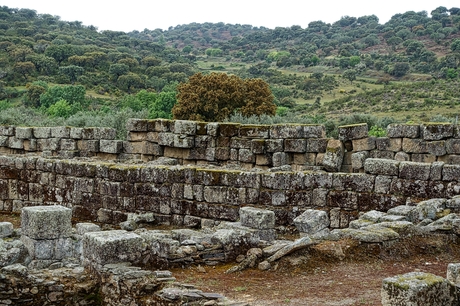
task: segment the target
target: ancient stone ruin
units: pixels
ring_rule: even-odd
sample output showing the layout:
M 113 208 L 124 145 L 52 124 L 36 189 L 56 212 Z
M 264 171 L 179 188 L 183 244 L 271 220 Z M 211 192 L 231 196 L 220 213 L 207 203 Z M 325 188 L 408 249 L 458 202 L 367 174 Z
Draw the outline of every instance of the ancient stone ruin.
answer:
M 21 213 L 21 229 L 14 229 L 11 223 L 0 223 L 0 236 L 5 238 L 0 245 L 0 305 L 21 301 L 25 305 L 42 305 L 44 300 L 62 306 L 71 299 L 74 305 L 95 305 L 102 300 L 107 305 L 180 305 L 185 302 L 210 305 L 230 302 L 218 294 L 202 292 L 186 284 L 174 284 L 172 274 L 164 269 L 177 265 L 213 265 L 238 260 L 239 264 L 230 269 L 228 273 L 251 267 L 267 270 L 275 262 L 286 255 L 324 240 L 354 239 L 363 243 L 389 244 L 416 236 L 437 235 L 456 237 L 460 232 L 460 132 L 458 126 L 450 124 L 389 125 L 387 137 L 369 137 L 366 124 L 339 127 L 339 139 L 327 139 L 322 125 L 274 125 L 270 126 L 161 120 L 129 120 L 127 141 L 115 140 L 115 130 L 106 128 L 40 127 L 0 126 L 0 177 L 0 211 L 4 213 Z M 426 288 L 426 297 L 434 305 L 453 305 L 458 301 L 453 278 L 442 280 L 429 276 L 416 274 L 397 278 L 398 283 L 391 279 L 383 281 L 382 298 L 383 305 L 406 305 L 425 289 L 424 280 L 435 287 Z M 279 228 L 294 227 L 301 237 L 294 241 L 277 240 Z M 153 229 L 158 225 L 175 226 L 169 230 Z M 396 287 L 410 290 L 399 292 Z

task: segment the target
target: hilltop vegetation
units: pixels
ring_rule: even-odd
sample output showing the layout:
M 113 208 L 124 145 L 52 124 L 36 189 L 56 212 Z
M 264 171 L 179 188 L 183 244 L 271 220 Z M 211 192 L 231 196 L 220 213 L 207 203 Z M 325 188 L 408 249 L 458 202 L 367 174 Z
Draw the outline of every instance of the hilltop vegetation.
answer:
M 299 26 L 270 29 L 248 25 L 213 23 L 178 25 L 167 30 L 155 29 L 127 33 L 118 31 L 97 31 L 96 27 L 76 21 L 63 21 L 57 16 L 38 14 L 33 10 L 3 7 L 0 10 L 0 124 L 47 125 L 56 124 L 120 126 L 127 116 L 147 118 L 172 118 L 172 107 L 177 104 L 177 85 L 186 83 L 195 73 L 221 72 L 233 74 L 244 79 L 260 78 L 269 84 L 277 107 L 277 121 L 321 122 L 330 126 L 356 119 L 356 113 L 372 114 L 374 124 L 382 125 L 390 121 L 385 116 L 399 121 L 418 120 L 431 120 L 434 115 L 448 117 L 456 116 L 459 105 L 460 27 L 460 8 L 437 7 L 429 13 L 412 11 L 394 15 L 386 24 L 380 24 L 376 15 L 356 17 L 346 16 L 331 24 L 320 21 L 311 22 L 305 30 Z M 265 116 L 249 119 L 234 114 L 231 120 L 261 120 Z

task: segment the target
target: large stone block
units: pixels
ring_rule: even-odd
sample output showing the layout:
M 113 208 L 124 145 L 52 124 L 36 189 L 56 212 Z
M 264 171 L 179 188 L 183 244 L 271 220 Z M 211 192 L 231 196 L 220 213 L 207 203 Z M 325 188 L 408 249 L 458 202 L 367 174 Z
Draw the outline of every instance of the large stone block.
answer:
M 49 138 L 51 135 L 51 128 L 49 127 L 34 127 L 33 130 L 33 136 L 36 138 Z
M 454 165 L 444 164 L 442 171 L 442 180 L 447 181 L 457 181 L 460 176 L 460 165 Z
M 6 126 L 2 125 L 1 127 L 0 125 L 0 135 L 5 136 L 14 136 L 15 132 L 15 127 L 13 126 Z
M 404 138 L 403 141 L 402 146 L 402 150 L 407 153 L 427 153 L 426 144 L 425 140 L 419 139 Z
M 186 136 L 183 134 L 179 134 L 181 135 L 176 134 L 175 136 L 174 134 L 174 147 L 183 148 L 190 148 L 194 147 L 194 136 Z
M 362 151 L 367 151 L 374 150 L 376 147 L 376 138 L 374 137 L 367 137 L 360 139 L 356 139 L 352 140 L 353 150 L 353 151 L 357 152 Z
M 99 265 L 103 265 L 107 264 L 125 262 L 129 261 L 134 262 L 140 259 L 145 248 L 144 245 L 144 239 L 140 236 L 134 233 L 121 230 L 113 230 L 111 231 L 102 231 L 85 233 L 83 237 L 83 257 L 86 263 L 84 264 L 93 263 Z
M 420 131 L 420 126 L 417 124 L 389 124 L 387 128 L 387 136 L 390 138 L 415 138 L 419 137 Z
M 126 124 L 126 127 L 127 131 L 146 132 L 147 130 L 148 120 L 142 119 L 129 119 Z
M 284 142 L 284 147 L 285 152 L 292 152 L 301 153 L 306 152 L 306 143 L 307 145 L 306 139 L 285 139 Z
M 401 162 L 399 166 L 399 177 L 402 178 L 406 179 L 423 180 L 428 180 L 430 177 L 431 168 L 431 164 L 427 163 L 409 162 Z
M 304 135 L 303 137 L 308 139 L 309 138 L 322 138 L 326 137 L 326 130 L 324 125 L 304 125 L 303 127 L 304 131 Z
M 305 138 L 304 126 L 299 124 L 275 124 L 270 127 L 270 138 L 280 138 L 284 139 L 289 138 Z
M 239 131 L 239 135 L 240 137 L 253 138 L 262 138 L 264 139 L 269 138 L 270 126 L 268 125 L 241 125 Z
M 368 137 L 368 128 L 367 123 L 364 123 L 360 124 L 356 124 L 352 125 L 340 126 L 338 127 L 339 139 L 343 141 L 350 140 L 360 139 Z
M 99 149 L 100 152 L 105 153 L 117 154 L 121 152 L 123 147 L 123 141 L 119 140 L 109 140 L 101 139 L 99 145 L 100 146 Z
M 268 139 L 265 141 L 266 151 L 270 153 L 278 152 L 282 152 L 284 149 L 284 140 L 282 139 Z
M 307 152 L 316 153 L 322 153 L 326 152 L 327 144 L 329 140 L 330 139 L 324 138 L 311 138 L 307 139 Z
M 12 148 L 13 149 L 23 149 L 24 147 L 24 141 L 23 139 L 19 139 L 15 137 L 9 137 L 8 142 L 8 147 Z
M 294 223 L 298 231 L 307 235 L 314 235 L 318 233 L 323 231 L 329 227 L 330 221 L 326 212 L 319 210 L 308 209 L 303 213 L 299 216 L 294 219 Z
M 13 224 L 9 222 L 0 222 L 0 238 L 4 238 L 12 235 L 13 231 Z
M 421 125 L 421 130 L 423 139 L 428 140 L 439 140 L 447 138 L 452 137 L 454 132 L 454 125 L 450 123 L 427 123 Z
M 382 290 L 381 293 L 383 306 L 424 306 L 428 305 L 433 306 L 437 306 L 454 305 L 457 300 L 456 297 L 456 290 L 455 285 L 443 278 L 429 273 L 421 272 L 412 272 L 387 278 L 383 280 Z
M 60 127 L 54 127 L 50 128 L 51 132 L 51 137 L 54 138 L 70 138 L 70 127 L 62 126 Z
M 195 121 L 179 120 L 175 120 L 174 123 L 174 133 L 177 134 L 192 135 L 196 135 L 197 131 L 197 122 Z
M 399 172 L 399 166 L 400 162 L 398 161 L 385 159 L 367 158 L 364 164 L 364 169 L 366 173 L 374 174 L 379 175 L 383 175 L 398 176 Z
M 402 147 L 402 138 L 393 138 L 383 137 L 379 137 L 377 138 L 376 139 L 376 146 L 379 151 L 391 151 L 396 152 L 401 151 Z
M 364 165 L 365 161 L 369 156 L 369 152 L 365 151 L 361 151 L 363 152 L 357 152 L 352 154 L 351 157 L 351 161 L 352 169 L 356 170 L 364 168 Z
M 21 139 L 31 139 L 33 135 L 32 133 L 33 129 L 34 128 L 28 127 L 16 127 L 16 129 L 15 134 L 16 138 Z
M 344 147 L 342 141 L 333 139 L 332 139 L 328 141 L 326 152 L 324 156 L 322 164 L 326 170 L 332 172 L 336 172 L 340 171 L 344 155 Z
M 460 139 L 448 139 L 445 144 L 446 146 L 446 150 L 447 154 L 460 154 Z
M 248 227 L 258 229 L 273 229 L 275 225 L 275 215 L 273 211 L 267 210 L 251 207 L 244 207 L 239 210 L 241 224 Z
M 22 234 L 34 239 L 54 239 L 67 237 L 71 234 L 72 228 L 71 224 L 72 210 L 62 206 L 59 205 L 55 206 L 40 206 L 26 207 L 22 208 L 21 221 Z

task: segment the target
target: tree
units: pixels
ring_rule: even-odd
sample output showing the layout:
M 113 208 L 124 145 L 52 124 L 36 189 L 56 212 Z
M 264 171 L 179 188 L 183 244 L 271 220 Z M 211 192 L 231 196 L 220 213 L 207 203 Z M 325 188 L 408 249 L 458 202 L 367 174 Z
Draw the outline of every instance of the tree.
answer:
M 398 62 L 394 64 L 393 68 L 390 72 L 390 74 L 395 76 L 397 77 L 401 77 L 405 75 L 409 70 L 410 68 L 409 63 L 405 62 Z
M 85 97 L 86 91 L 84 86 L 80 85 L 69 85 L 67 86 L 53 86 L 48 88 L 45 93 L 40 96 L 40 104 L 47 108 L 53 104 L 54 104 L 60 100 L 64 100 L 70 104 L 81 104 L 81 105 L 85 103 Z
M 39 107 L 40 103 L 40 98 L 41 94 L 45 93 L 48 87 L 46 83 L 41 81 L 36 81 L 38 82 L 33 82 L 31 85 L 30 83 L 26 85 L 27 91 L 25 104 L 26 106 Z
M 79 76 L 83 75 L 84 71 L 84 68 L 74 65 L 70 65 L 68 66 L 60 67 L 59 69 L 60 73 L 66 75 L 70 80 L 73 85 Z
M 67 44 L 65 45 L 50 45 L 45 51 L 45 55 L 53 58 L 57 61 L 59 65 L 64 61 L 68 59 L 70 56 L 74 55 L 74 50 L 72 46 Z
M 21 74 L 24 78 L 25 79 L 27 79 L 27 75 L 29 75 L 35 71 L 35 66 L 32 62 L 29 61 L 25 62 L 16 62 L 13 68 L 14 72 Z
M 129 71 L 129 66 L 125 64 L 112 64 L 109 69 L 109 73 L 113 76 L 114 80 L 116 80 L 122 75 L 124 75 L 128 73 Z
M 234 75 L 229 75 L 222 73 L 212 73 L 208 75 L 197 73 L 189 78 L 188 83 L 182 83 L 177 87 L 178 91 L 177 98 L 178 102 L 172 110 L 174 119 L 196 120 L 205 121 L 222 121 L 236 111 L 240 111 L 242 115 L 246 116 L 267 114 L 270 115 L 275 115 L 276 111 L 276 106 L 273 102 L 274 98 L 267 83 L 260 79 L 248 79 L 244 80 Z
M 356 80 L 357 73 L 356 70 L 352 69 L 347 69 L 349 70 L 344 71 L 342 75 L 343 77 L 347 79 L 348 79 L 352 84 L 354 80 Z
M 130 74 L 122 75 L 120 76 L 117 81 L 118 86 L 123 90 L 127 91 L 129 94 L 133 88 L 140 88 L 144 86 L 143 81 L 139 76 L 139 75 L 132 73 L 128 73 Z
M 176 96 L 176 92 L 162 92 L 158 94 L 158 95 L 155 101 L 149 109 L 149 118 L 156 119 L 154 118 L 159 118 L 172 119 L 172 109 L 177 101 Z

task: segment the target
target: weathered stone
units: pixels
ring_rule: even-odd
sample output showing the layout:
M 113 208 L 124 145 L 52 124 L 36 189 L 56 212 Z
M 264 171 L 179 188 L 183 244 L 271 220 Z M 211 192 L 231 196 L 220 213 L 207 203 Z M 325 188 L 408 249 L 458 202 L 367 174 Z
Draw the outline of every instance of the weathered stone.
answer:
M 369 158 L 365 160 L 364 169 L 366 173 L 367 173 L 379 175 L 384 175 L 397 176 L 399 173 L 399 166 L 400 162 L 392 160 L 380 159 Z
M 446 153 L 449 154 L 460 154 L 460 139 L 447 139 L 445 142 L 446 149 Z
M 447 181 L 456 181 L 460 176 L 460 165 L 450 165 L 446 164 L 443 166 L 442 173 L 442 180 Z
M 333 172 L 337 172 L 340 170 L 342 163 L 344 155 L 344 148 L 343 144 L 340 140 L 336 140 L 332 139 L 328 141 L 328 145 L 323 159 L 322 164 L 327 171 Z
M 280 139 L 293 138 L 305 138 L 304 125 L 296 124 L 274 124 L 276 125 L 271 125 L 270 130 L 270 138 Z
M 435 220 L 443 216 L 443 212 L 445 208 L 446 203 L 446 199 L 431 199 L 429 200 L 423 201 L 418 204 L 415 209 L 417 216 L 418 221 L 423 221 L 421 220 L 428 219 Z
M 283 152 L 277 152 L 273 154 L 273 166 L 275 167 L 279 167 L 283 165 L 288 165 L 290 161 L 289 159 L 289 155 Z
M 446 154 L 446 143 L 443 139 L 443 141 L 429 141 L 425 143 L 426 149 L 428 153 L 433 155 L 436 156 L 442 156 Z
M 0 222 L 0 238 L 3 238 L 11 236 L 13 233 L 13 224 L 9 222 Z
M 101 227 L 99 225 L 92 223 L 78 223 L 74 226 L 76 227 L 76 231 L 78 235 L 83 235 L 88 232 L 94 232 L 101 231 Z
M 195 121 L 179 120 L 175 120 L 174 123 L 174 133 L 176 134 L 195 135 L 196 135 L 197 129 L 197 122 Z
M 455 284 L 456 285 L 460 284 L 460 263 L 449 263 L 447 267 L 447 280 Z
M 134 233 L 121 230 L 114 230 L 110 231 L 90 232 L 84 234 L 83 239 L 83 256 L 86 265 L 96 264 L 97 265 L 102 265 L 129 261 L 134 262 L 139 260 L 145 247 L 143 246 L 144 241 L 140 236 Z
M 324 211 L 309 209 L 293 220 L 296 227 L 299 232 L 308 235 L 312 236 L 328 228 L 330 223 L 327 213 Z
M 351 158 L 351 163 L 352 167 L 354 170 L 358 170 L 364 168 L 364 165 L 365 161 L 369 156 L 369 152 L 365 151 L 361 152 L 352 153 Z
M 402 150 L 407 153 L 427 153 L 426 144 L 425 140 L 419 139 L 404 138 L 403 141 L 402 146 Z
M 270 229 L 274 228 L 275 224 L 275 215 L 273 211 L 255 208 L 253 207 L 244 207 L 240 209 L 240 221 L 242 225 L 252 228 L 259 229 Z
M 381 295 L 382 295 L 382 306 L 404 306 L 409 305 L 420 306 L 429 305 L 434 306 L 453 305 L 456 300 L 456 290 L 455 286 L 445 279 L 441 277 L 428 273 L 422 272 L 412 272 L 387 278 L 383 280 Z
M 301 153 L 306 152 L 306 146 L 307 144 L 306 139 L 285 139 L 284 142 L 284 148 L 285 152 L 292 152 Z
M 8 147 L 12 148 L 13 149 L 23 149 L 24 147 L 24 141 L 15 137 L 9 137 L 8 142 Z
M 50 129 L 52 138 L 70 138 L 70 127 L 62 126 L 58 127 L 51 127 Z
M 421 127 L 422 136 L 424 140 L 439 140 L 454 136 L 453 135 L 454 129 L 454 125 L 449 123 L 425 123 L 427 124 L 422 124 Z
M 427 163 L 407 162 L 401 162 L 399 165 L 399 177 L 402 178 L 406 179 L 425 180 L 425 181 L 429 179 L 431 171 L 431 165 Z
M 411 159 L 413 162 L 426 163 L 432 163 L 436 161 L 436 156 L 431 154 L 426 154 L 415 153 L 411 154 Z
M 266 151 L 270 153 L 278 152 L 282 152 L 284 149 L 284 140 L 282 139 L 268 139 L 265 141 Z
M 144 119 L 129 119 L 126 124 L 126 127 L 127 131 L 145 132 L 147 131 L 148 121 Z
M 314 244 L 313 240 L 312 240 L 307 236 L 296 240 L 292 243 L 285 246 L 278 251 L 267 259 L 269 263 L 273 262 L 295 251 L 305 248 Z
M 387 128 L 387 136 L 390 138 L 415 138 L 419 137 L 420 127 L 418 124 L 389 124 Z
M 366 138 L 368 135 L 368 128 L 367 123 L 364 123 L 360 124 L 356 124 L 352 125 L 340 126 L 338 127 L 339 139 L 343 141 L 350 140 Z
M 397 152 L 401 150 L 402 148 L 402 138 L 393 138 L 383 137 L 380 137 L 376 138 L 376 146 L 377 150 L 382 151 L 390 151 Z
M 387 176 L 377 175 L 375 179 L 375 184 L 374 189 L 376 193 L 381 193 L 386 194 L 389 192 L 391 184 L 392 178 L 391 176 Z
M 372 150 L 376 148 L 376 138 L 374 137 L 364 137 L 366 138 L 357 139 L 353 139 L 352 142 L 353 147 L 353 151 L 357 152 L 360 151 L 367 151 Z
M 15 131 L 15 135 L 17 139 L 31 139 L 32 137 L 32 132 L 33 128 L 29 127 L 16 127 Z
M 342 238 L 350 238 L 361 242 L 372 243 L 381 243 L 387 241 L 394 240 L 399 238 L 399 234 L 392 230 L 388 228 L 383 227 L 375 228 L 371 228 L 370 226 L 366 226 L 359 229 L 354 229 L 348 228 L 337 230 L 332 231 L 331 235 L 338 235 Z
M 410 155 L 404 152 L 397 152 L 394 159 L 397 161 L 410 161 Z
M 25 207 L 22 209 L 21 220 L 21 224 L 22 234 L 34 239 L 54 239 L 64 237 L 69 237 L 72 229 L 71 225 L 72 209 L 57 205 L 55 206 L 41 206 Z
M 239 131 L 239 135 L 240 137 L 253 138 L 262 138 L 264 139 L 269 138 L 270 126 L 268 125 L 241 125 Z
M 386 213 L 378 211 L 372 210 L 370 211 L 365 213 L 359 218 L 361 219 L 373 222 L 374 223 L 380 222 L 380 221 L 386 214 Z
M 312 153 L 324 153 L 326 152 L 327 144 L 329 140 L 330 139 L 324 138 L 307 138 L 307 146 L 306 151 Z
M 304 138 L 322 138 L 326 137 L 326 130 L 324 125 L 303 125 L 303 130 Z
M 105 153 L 117 154 L 121 152 L 123 147 L 123 141 L 119 140 L 108 140 L 102 139 L 101 138 L 100 143 L 99 151 Z

